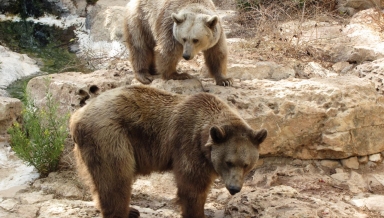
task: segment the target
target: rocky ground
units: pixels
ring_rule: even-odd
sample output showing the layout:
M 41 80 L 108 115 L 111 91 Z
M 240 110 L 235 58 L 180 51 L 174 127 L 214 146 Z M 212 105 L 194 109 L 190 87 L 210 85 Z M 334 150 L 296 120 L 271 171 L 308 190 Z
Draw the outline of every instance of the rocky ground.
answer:
M 207 199 L 205 210 L 207 217 L 329 217 L 380 217 L 384 216 L 382 211 L 384 195 L 384 178 L 383 174 L 384 164 L 380 162 L 369 162 L 363 165 L 357 170 L 353 170 L 343 167 L 339 161 L 327 161 L 303 160 L 287 158 L 262 158 L 257 169 L 250 173 L 241 192 L 232 197 L 218 178 L 215 182 Z M 28 187 L 17 187 L 1 192 L 0 203 L 0 217 L 66 217 L 101 217 L 99 212 L 95 209 L 88 193 L 79 181 L 74 170 L 52 173 L 46 178 L 34 180 Z M 175 202 L 176 189 L 173 180 L 172 174 L 166 173 L 162 174 L 153 174 L 148 177 L 138 177 L 133 187 L 132 205 L 141 211 L 142 217 L 180 217 L 178 207 Z M 11 168 L 0 175 L 11 175 L 18 170 Z M 8 157 L 11 161 L 15 159 L 13 154 L 9 153 Z
M 236 12 L 229 10 L 220 10 L 228 36 L 229 56 L 228 75 L 236 79 L 234 87 L 217 87 L 207 74 L 201 54 L 190 62 L 182 61 L 178 70 L 194 75 L 197 79 L 182 81 L 164 81 L 156 78 L 150 86 L 182 94 L 190 94 L 207 91 L 220 97 L 237 110 L 255 128 L 268 128 L 269 135 L 261 150 L 262 157 L 256 169 L 250 173 L 241 192 L 232 197 L 218 178 L 215 182 L 207 199 L 205 210 L 207 217 L 384 217 L 384 171 L 383 157 L 384 145 L 382 137 L 384 126 L 383 68 L 384 64 L 383 24 L 375 18 L 382 15 L 372 8 L 359 12 L 345 4 L 345 10 L 356 15 L 342 21 L 331 16 L 319 16 L 312 20 L 281 22 L 272 27 L 278 31 L 259 37 L 254 28 L 245 28 L 238 23 Z M 0 198 L 0 217 L 102 217 L 95 208 L 90 196 L 73 169 L 72 142 L 68 140 L 61 170 L 39 180 L 33 169 L 22 164 L 10 149 L 7 138 L 0 135 Z M 76 72 L 51 75 L 50 87 L 45 87 L 44 77 L 34 78 L 28 85 L 37 103 L 44 104 L 44 95 L 47 88 L 52 91 L 55 98 L 59 100 L 63 111 L 73 111 L 101 92 L 122 85 L 138 84 L 127 61 L 118 59 L 108 64 L 106 69 L 87 74 Z M 180 217 L 180 212 L 175 202 L 175 189 L 172 174 L 166 173 L 137 178 L 133 188 L 132 206 L 140 210 L 142 217 Z M 124 1 L 100 1 L 100 5 L 95 7 L 92 13 L 93 37 L 100 40 L 118 40 L 122 29 L 115 27 L 121 22 L 109 22 L 121 13 Z M 6 131 L 2 127 L 9 124 L 15 112 L 1 112 L 21 107 L 19 103 L 0 97 L 0 133 Z M 223 9 L 232 9 L 233 1 L 222 2 Z

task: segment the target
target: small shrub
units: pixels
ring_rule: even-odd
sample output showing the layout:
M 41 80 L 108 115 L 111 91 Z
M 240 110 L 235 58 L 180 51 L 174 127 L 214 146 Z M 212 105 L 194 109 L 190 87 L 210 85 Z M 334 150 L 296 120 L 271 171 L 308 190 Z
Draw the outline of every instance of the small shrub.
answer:
M 70 115 L 62 115 L 58 114 L 58 103 L 54 101 L 51 93 L 47 91 L 46 98 L 46 106 L 41 108 L 36 107 L 35 103 L 27 93 L 25 96 L 24 105 L 22 113 L 22 123 L 15 123 L 8 131 L 11 137 L 10 143 L 17 156 L 28 164 L 34 166 L 38 171 L 42 177 L 46 177 L 49 173 L 57 170 L 60 158 L 64 148 L 64 142 L 68 135 L 67 126 L 67 121 Z

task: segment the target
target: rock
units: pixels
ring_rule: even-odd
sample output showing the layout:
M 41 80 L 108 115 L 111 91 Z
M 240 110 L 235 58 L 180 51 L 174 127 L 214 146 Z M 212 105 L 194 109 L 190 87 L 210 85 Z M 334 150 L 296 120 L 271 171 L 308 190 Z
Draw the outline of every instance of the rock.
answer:
M 302 166 L 303 165 L 303 161 L 299 159 L 295 159 L 294 162 L 293 160 L 291 164 L 294 166 Z
M 77 73 L 73 72 L 60 74 L 52 74 L 48 76 L 42 76 L 36 77 L 30 80 L 27 86 L 27 90 L 31 91 L 31 96 L 35 101 L 37 105 L 45 105 L 45 96 L 48 90 L 52 93 L 53 97 L 59 101 L 60 105 L 60 113 L 67 113 L 86 104 L 87 100 L 98 95 L 100 93 L 107 90 L 128 84 L 130 84 L 133 79 L 133 75 L 124 72 L 101 70 L 89 74 Z M 47 88 L 46 82 L 46 78 L 51 78 Z
M 337 173 L 344 173 L 344 169 L 342 168 L 336 168 L 335 171 Z
M 359 163 L 357 157 L 352 157 L 350 158 L 349 158 L 341 160 L 342 165 L 347 168 L 354 169 L 359 169 Z
M 322 166 L 327 167 L 331 169 L 333 169 L 337 168 L 341 166 L 339 162 L 340 161 L 330 160 L 322 160 L 321 163 Z
M 36 65 L 36 61 L 30 58 L 25 54 L 19 54 L 11 51 L 7 48 L 0 45 L 0 76 L 1 80 L 0 81 L 0 89 L 4 89 L 10 84 L 18 79 L 38 73 L 40 70 L 38 66 Z
M 59 173 L 55 172 L 50 173 L 48 177 L 46 178 L 39 179 L 34 182 L 33 185 L 36 189 L 44 191 L 46 193 L 52 193 L 56 195 L 57 196 L 61 196 L 66 198 L 77 199 L 84 199 L 84 194 L 83 190 L 79 187 L 79 183 L 77 177 L 75 173 L 71 171 L 66 171 L 68 172 L 63 172 Z M 66 177 L 70 177 L 70 179 L 66 179 Z
M 384 207 L 384 196 L 380 195 L 371 195 L 371 196 L 363 198 L 355 198 L 351 200 L 351 203 L 360 208 L 365 207 L 372 211 L 382 211 Z
M 381 162 L 382 160 L 381 154 L 379 152 L 378 154 L 374 154 L 369 156 L 369 161 L 376 162 Z
M 361 193 L 365 191 L 366 191 L 367 187 L 366 182 L 360 174 L 354 171 L 351 171 L 350 176 L 350 177 L 347 183 L 351 192 L 354 193 Z
M 127 8 L 120 6 L 107 6 L 100 4 L 96 4 L 92 9 L 92 10 L 87 17 L 87 23 L 89 24 L 90 34 L 94 41 L 118 41 L 122 42 L 124 41 L 123 37 L 124 33 L 123 34 L 124 27 L 123 29 L 124 20 Z
M 204 89 L 226 101 L 231 106 L 237 109 L 241 116 L 248 120 L 252 127 L 256 129 L 264 128 L 268 129 L 268 137 L 261 147 L 260 154 L 291 157 L 301 159 L 341 159 L 353 156 L 361 156 L 380 152 L 384 150 L 384 140 L 381 136 L 384 129 L 384 103 L 384 97 L 377 94 L 371 82 L 354 76 L 341 76 L 337 78 L 314 78 L 307 80 L 292 79 L 275 81 L 265 80 L 245 80 L 233 87 L 220 87 L 211 82 L 201 81 Z M 53 74 L 49 76 L 51 80 L 49 87 L 55 98 L 59 99 L 61 105 L 67 109 L 72 110 L 85 104 L 87 100 L 95 96 L 100 92 L 123 85 L 138 84 L 133 78 L 132 72 L 123 73 L 118 71 L 101 70 L 90 74 L 72 73 Z M 150 86 L 182 94 L 191 94 L 201 92 L 202 88 L 201 83 L 194 79 L 182 81 L 155 79 Z M 37 103 L 43 103 L 46 89 L 44 88 L 45 76 L 32 79 L 28 85 L 28 89 Z
M 7 132 L 8 128 L 16 121 L 18 120 L 20 121 L 22 109 L 22 104 L 20 100 L 14 98 L 2 97 L 0 95 L 0 136 L 2 135 L 4 136 Z
M 294 21 L 286 22 L 280 25 L 282 31 L 282 38 L 292 38 L 293 35 L 300 35 L 300 38 L 294 38 L 290 41 L 294 46 L 301 45 L 306 48 L 307 52 L 319 59 L 324 59 L 335 63 L 340 62 L 345 62 L 361 64 L 365 61 L 371 61 L 383 58 L 384 56 L 384 36 L 381 30 L 381 24 L 378 18 L 380 15 L 375 9 L 369 9 L 358 12 L 354 15 L 349 24 L 345 25 L 335 22 L 323 22 L 308 20 L 304 22 Z M 347 70 L 339 73 L 348 73 L 348 68 Z
M 348 62 L 338 62 L 333 65 L 332 66 L 333 70 L 338 73 L 342 75 L 346 74 L 348 71 L 352 70 L 353 66 L 353 65 Z
M 362 156 L 357 158 L 359 159 L 358 160 L 360 164 L 366 164 L 368 161 L 368 156 Z
M 295 71 L 291 68 L 279 65 L 274 62 L 257 62 L 252 64 L 230 64 L 228 67 L 228 75 L 234 78 L 243 79 L 241 80 L 263 79 L 280 80 L 295 77 Z M 205 66 L 204 71 L 207 71 L 207 68 Z M 206 74 L 208 73 L 202 72 Z
M 44 191 L 41 191 L 37 192 L 20 192 L 16 194 L 16 197 L 19 198 L 21 203 L 24 204 L 35 204 L 46 201 L 50 201 L 50 200 L 54 199 L 54 194 L 47 194 L 42 192 Z
M 257 217 L 279 217 L 283 215 L 285 217 L 318 217 L 320 213 L 324 217 L 328 216 L 331 217 L 355 217 L 357 214 L 362 215 L 343 201 L 335 201 L 319 199 L 315 196 L 302 193 L 289 186 L 279 185 L 281 186 L 276 186 L 269 189 L 257 188 L 258 189 L 245 188 L 238 194 L 233 196 L 226 206 L 226 213 L 232 217 L 236 218 L 245 217 L 251 217 L 250 215 Z
M 384 77 L 384 58 L 369 62 L 367 62 L 359 65 L 355 67 L 351 74 L 356 75 L 362 78 L 366 78 L 372 81 L 375 85 L 375 87 L 378 93 L 383 94 L 384 94 L 384 81 L 383 83 Z
M 332 173 L 331 178 L 335 179 L 341 182 L 345 182 L 348 181 L 349 177 L 350 177 L 349 173 L 347 173 L 341 172 L 343 173 L 339 173 L 333 174 Z
M 1 208 L 7 211 L 13 211 L 19 203 L 17 200 L 13 199 L 7 199 L 1 202 L 0 203 L 0 208 Z
M 334 77 L 338 76 L 338 74 L 324 68 L 319 64 L 314 62 L 309 62 L 308 64 L 304 66 L 303 70 L 298 72 L 298 78 L 307 78 L 319 77 L 321 78 Z
M 338 6 L 339 7 L 343 7 L 352 8 L 359 11 L 359 10 L 363 10 L 375 7 L 382 7 L 384 4 L 379 0 L 365 1 L 367 0 L 339 0 L 338 2 L 337 0 Z
M 98 217 L 99 213 L 95 210 L 93 202 L 88 202 L 76 200 L 65 200 L 54 199 L 52 200 L 43 202 L 41 205 L 39 212 L 39 217 L 43 218 L 60 217 Z

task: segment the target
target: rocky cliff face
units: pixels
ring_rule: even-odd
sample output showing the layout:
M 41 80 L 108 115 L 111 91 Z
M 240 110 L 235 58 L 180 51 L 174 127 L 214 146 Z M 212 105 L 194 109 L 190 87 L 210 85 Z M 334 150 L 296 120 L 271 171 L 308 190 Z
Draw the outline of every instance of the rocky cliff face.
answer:
M 378 217 L 383 215 L 382 208 L 384 179 L 382 175 L 384 143 L 384 122 L 383 71 L 384 65 L 383 38 L 383 24 L 375 18 L 383 15 L 376 8 L 365 10 L 368 1 L 352 1 L 338 1 L 338 10 L 355 15 L 344 24 L 324 17 L 314 20 L 282 22 L 278 24 L 279 35 L 267 37 L 260 41 L 252 39 L 234 38 L 236 11 L 218 11 L 223 18 L 228 36 L 229 55 L 228 75 L 235 79 L 234 87 L 221 87 L 214 85 L 213 79 L 209 78 L 201 55 L 190 61 L 182 61 L 177 70 L 193 74 L 197 79 L 181 81 L 155 79 L 150 86 L 176 93 L 188 95 L 204 91 L 215 94 L 240 113 L 255 129 L 266 128 L 269 132 L 268 138 L 262 146 L 259 167 L 247 178 L 242 192 L 231 198 L 220 181 L 216 180 L 207 201 L 206 210 L 207 217 L 275 217 L 280 216 L 331 217 Z M 79 182 L 73 171 L 62 172 L 34 182 L 31 189 L 18 192 L 11 190 L 0 191 L 0 216 L 51 217 L 101 217 L 90 201 L 89 194 Z M 37 77 L 29 81 L 28 88 L 38 105 L 45 105 L 45 94 L 48 89 L 60 103 L 60 112 L 71 112 L 79 108 L 103 91 L 125 85 L 138 85 L 129 63 L 123 58 L 104 63 L 105 69 L 86 74 L 79 72 L 69 72 Z M 132 198 L 134 206 L 142 212 L 143 217 L 163 216 L 168 217 L 177 217 L 179 213 L 173 199 L 176 192 L 171 174 L 154 174 L 149 177 L 139 177 L 135 184 Z M 88 15 L 87 26 L 94 42 L 106 41 L 122 43 L 120 16 L 124 15 L 123 0 L 117 6 L 111 1 L 100 1 L 100 5 L 96 5 Z M 5 134 L 5 128 L 20 116 L 21 104 L 17 99 L 0 98 L 0 128 L 0 134 Z M 73 142 L 68 142 L 63 161 L 69 165 L 73 164 L 71 153 Z M 225 9 L 234 9 L 234 1 L 215 1 Z M 297 51 L 299 55 L 286 56 L 289 50 Z M 16 158 L 7 153 L 7 158 Z M 280 38 L 285 44 L 279 45 Z M 51 80 L 47 86 L 47 76 Z M 96 48 L 91 53 L 98 53 Z

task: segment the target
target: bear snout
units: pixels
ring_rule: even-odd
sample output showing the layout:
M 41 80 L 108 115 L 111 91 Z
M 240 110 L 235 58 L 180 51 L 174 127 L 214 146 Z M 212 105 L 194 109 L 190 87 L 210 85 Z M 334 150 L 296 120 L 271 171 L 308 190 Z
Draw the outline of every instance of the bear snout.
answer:
M 231 195 L 235 195 L 236 193 L 240 192 L 241 188 L 241 187 L 234 186 L 231 186 L 227 187 L 227 188 Z
M 191 59 L 191 55 L 189 54 L 183 54 L 183 58 L 186 60 L 190 60 Z

